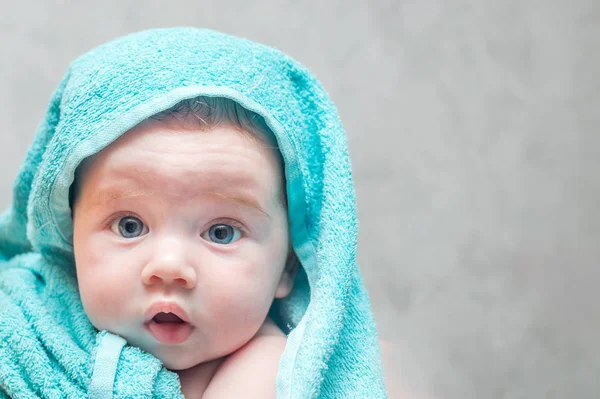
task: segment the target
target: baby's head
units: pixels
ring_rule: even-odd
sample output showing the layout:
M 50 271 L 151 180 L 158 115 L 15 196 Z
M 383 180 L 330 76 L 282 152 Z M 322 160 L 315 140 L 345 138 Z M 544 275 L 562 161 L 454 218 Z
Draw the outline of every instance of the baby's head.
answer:
M 139 124 L 106 148 L 80 165 L 72 191 L 75 256 L 80 293 L 86 313 L 96 328 L 121 335 L 130 343 L 156 355 L 169 369 L 180 370 L 232 353 L 249 341 L 261 326 L 275 298 L 285 297 L 291 292 L 297 261 L 290 246 L 283 165 L 273 137 L 261 117 L 246 110 L 233 101 L 220 98 L 196 98 L 182 103 Z

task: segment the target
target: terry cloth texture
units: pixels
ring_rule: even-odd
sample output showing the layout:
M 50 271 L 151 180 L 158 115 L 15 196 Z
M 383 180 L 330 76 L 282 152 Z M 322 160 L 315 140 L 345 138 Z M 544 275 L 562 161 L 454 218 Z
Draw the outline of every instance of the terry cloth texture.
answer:
M 74 61 L 56 90 L 16 180 L 12 205 L 0 217 L 0 392 L 16 398 L 88 397 L 93 374 L 114 376 L 113 391 L 114 398 L 182 398 L 177 375 L 163 367 L 158 358 L 126 344 L 118 356 L 97 366 L 97 353 L 107 332 L 96 330 L 86 317 L 79 297 L 74 264 L 69 193 L 76 167 L 87 157 L 101 150 L 139 122 L 186 99 L 202 95 L 229 98 L 261 116 L 274 133 L 285 163 L 291 239 L 302 266 L 289 297 L 275 301 L 270 313 L 289 337 L 280 361 L 277 382 L 277 398 L 386 398 L 378 339 L 368 297 L 356 261 L 357 227 L 354 188 L 345 134 L 335 107 L 322 86 L 306 68 L 276 49 L 210 30 L 191 28 L 171 28 L 137 32 L 97 47 Z

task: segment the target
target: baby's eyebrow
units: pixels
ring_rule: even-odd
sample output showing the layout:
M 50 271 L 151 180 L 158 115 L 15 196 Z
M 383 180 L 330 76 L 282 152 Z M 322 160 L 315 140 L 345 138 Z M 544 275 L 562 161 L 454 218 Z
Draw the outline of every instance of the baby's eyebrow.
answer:
M 95 196 L 96 200 L 92 203 L 95 206 L 107 205 L 113 201 L 125 199 L 142 196 L 146 196 L 153 195 L 155 192 L 148 190 L 144 190 L 137 188 L 110 187 L 106 189 L 99 189 Z
M 270 218 L 270 216 L 260 205 L 256 198 L 250 195 L 240 192 L 229 193 L 217 192 L 207 192 L 208 195 L 212 195 L 227 200 L 238 203 L 246 207 L 252 208 L 257 210 L 265 216 Z

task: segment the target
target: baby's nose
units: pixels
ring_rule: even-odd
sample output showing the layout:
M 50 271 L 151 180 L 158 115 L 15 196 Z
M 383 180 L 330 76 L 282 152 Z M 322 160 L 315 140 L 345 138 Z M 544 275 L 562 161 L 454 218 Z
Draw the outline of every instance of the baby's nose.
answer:
M 152 258 L 142 271 L 141 279 L 144 285 L 149 286 L 159 284 L 169 285 L 176 284 L 188 289 L 194 288 L 196 284 L 196 274 L 194 268 L 190 265 L 186 259 L 184 249 L 177 245 L 158 248 L 156 252 Z

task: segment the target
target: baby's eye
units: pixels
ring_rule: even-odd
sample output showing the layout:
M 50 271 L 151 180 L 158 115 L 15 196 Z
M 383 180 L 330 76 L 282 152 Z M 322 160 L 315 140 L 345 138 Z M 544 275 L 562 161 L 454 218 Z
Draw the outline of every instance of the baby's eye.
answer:
M 111 230 L 116 234 L 118 234 L 125 238 L 135 238 L 147 233 L 148 229 L 140 219 L 134 216 L 128 216 L 121 218 L 112 223 Z
M 210 227 L 202 236 L 203 238 L 216 243 L 221 244 L 229 244 L 238 240 L 241 238 L 241 231 L 236 227 L 226 224 L 215 224 Z

